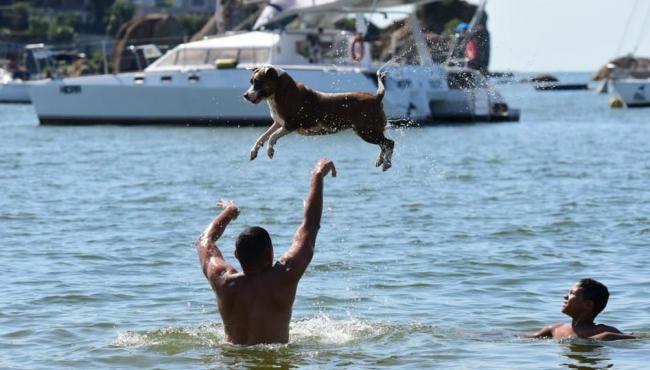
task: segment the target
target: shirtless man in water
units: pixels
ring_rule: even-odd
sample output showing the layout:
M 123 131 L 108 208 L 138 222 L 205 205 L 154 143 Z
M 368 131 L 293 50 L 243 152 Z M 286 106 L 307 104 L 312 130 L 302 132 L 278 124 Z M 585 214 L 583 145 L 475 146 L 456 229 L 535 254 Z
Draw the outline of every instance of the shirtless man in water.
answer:
M 614 327 L 602 324 L 594 324 L 595 317 L 605 308 L 609 297 L 609 293 L 607 287 L 601 283 L 592 279 L 587 278 L 578 281 L 564 297 L 564 303 L 562 307 L 562 312 L 572 318 L 572 322 L 564 324 L 560 323 L 548 326 L 536 333 L 528 336 L 530 338 L 551 338 L 555 339 L 586 338 L 602 340 L 634 339 L 638 337 L 632 335 L 624 334 Z
M 229 222 L 237 218 L 240 209 L 232 202 L 218 202 L 223 211 L 210 224 L 201 235 L 197 243 L 197 250 L 202 269 L 218 299 L 218 307 L 224 324 L 226 340 L 234 344 L 251 345 L 265 343 L 287 343 L 289 338 L 289 325 L 298 283 L 311 260 L 313 255 L 322 212 L 323 187 L 324 177 L 331 171 L 333 177 L 337 176 L 333 161 L 321 158 L 312 172 L 310 189 L 305 204 L 304 218 L 294 237 L 292 245 L 282 257 L 273 265 L 273 244 L 267 231 L 260 227 L 248 227 L 237 237 L 235 249 L 235 256 L 240 262 L 243 272 L 239 272 L 224 260 L 223 256 L 215 243 L 223 233 Z

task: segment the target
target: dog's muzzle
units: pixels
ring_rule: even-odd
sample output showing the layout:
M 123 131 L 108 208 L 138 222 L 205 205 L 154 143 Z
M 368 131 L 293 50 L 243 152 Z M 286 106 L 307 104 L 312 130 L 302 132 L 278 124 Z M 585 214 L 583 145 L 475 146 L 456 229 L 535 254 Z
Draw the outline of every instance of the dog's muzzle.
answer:
M 247 91 L 247 92 L 243 94 L 243 97 L 250 102 L 254 103 L 255 104 L 259 103 L 261 100 L 260 96 L 251 91 Z

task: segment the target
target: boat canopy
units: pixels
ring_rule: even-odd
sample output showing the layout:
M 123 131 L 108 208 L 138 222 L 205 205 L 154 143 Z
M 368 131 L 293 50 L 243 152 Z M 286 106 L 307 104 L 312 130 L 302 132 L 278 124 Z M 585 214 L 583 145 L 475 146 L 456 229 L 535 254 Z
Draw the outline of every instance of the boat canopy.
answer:
M 216 37 L 188 43 L 181 45 L 182 48 L 194 49 L 207 48 L 205 49 L 220 48 L 235 48 L 239 47 L 256 48 L 270 48 L 278 42 L 280 36 L 275 33 L 257 31 L 245 33 L 235 34 Z
M 390 8 L 419 5 L 438 1 L 440 0 L 270 0 L 255 24 L 254 29 L 270 29 L 283 28 L 295 18 L 300 17 L 302 22 L 311 27 L 328 27 L 334 24 L 342 18 L 346 18 L 353 14 L 374 13 L 378 12 L 389 13 Z
M 163 69 L 176 69 L 180 67 L 214 67 L 218 60 L 230 59 L 245 64 L 253 64 L 264 63 L 268 61 L 270 51 L 273 45 L 277 44 L 280 38 L 279 34 L 257 31 L 223 36 L 182 44 L 169 51 L 145 69 L 149 71 Z

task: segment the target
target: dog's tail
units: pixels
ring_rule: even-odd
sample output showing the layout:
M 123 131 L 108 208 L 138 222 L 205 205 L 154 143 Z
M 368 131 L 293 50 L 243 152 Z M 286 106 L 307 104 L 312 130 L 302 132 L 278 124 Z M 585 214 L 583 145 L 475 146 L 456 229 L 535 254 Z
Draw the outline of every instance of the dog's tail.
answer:
M 378 101 L 382 101 L 383 98 L 385 94 L 385 88 L 386 72 L 382 71 L 378 71 L 377 73 L 378 83 L 378 89 L 376 95 Z

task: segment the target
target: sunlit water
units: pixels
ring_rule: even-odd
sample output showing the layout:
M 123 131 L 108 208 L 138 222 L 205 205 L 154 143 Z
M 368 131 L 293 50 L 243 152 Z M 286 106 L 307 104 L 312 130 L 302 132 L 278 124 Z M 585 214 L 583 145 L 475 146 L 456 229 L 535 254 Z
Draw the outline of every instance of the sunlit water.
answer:
M 208 368 L 371 368 L 538 369 L 542 368 L 639 369 L 648 367 L 650 320 L 649 238 L 650 234 L 650 110 L 610 110 L 605 96 L 590 92 L 536 92 L 528 85 L 499 85 L 511 105 L 523 109 L 520 123 L 393 129 L 388 133 L 397 142 L 393 168 L 384 174 L 373 165 L 379 150 L 349 132 L 325 137 L 288 136 L 280 140 L 273 161 L 262 152 L 257 160 L 249 163 L 248 151 L 263 128 L 103 127 L 41 127 L 30 106 L 0 105 L 0 268 L 2 280 L 0 299 L 0 368 L 16 369 L 67 368 L 201 369 Z M 277 257 L 286 249 L 300 221 L 312 165 L 323 155 L 335 160 L 340 177 L 326 179 L 325 208 L 315 257 L 299 287 L 288 345 L 241 347 L 226 344 L 212 293 L 199 268 L 193 242 L 216 213 L 215 202 L 222 197 L 238 201 L 242 214 L 227 231 L 219 245 L 233 263 L 233 238 L 245 225 L 263 225 L 272 233 Z M 560 312 L 562 296 L 576 280 L 590 275 L 610 286 L 611 301 L 599 320 L 642 335 L 640 340 L 617 342 L 530 340 L 517 336 L 566 319 Z

